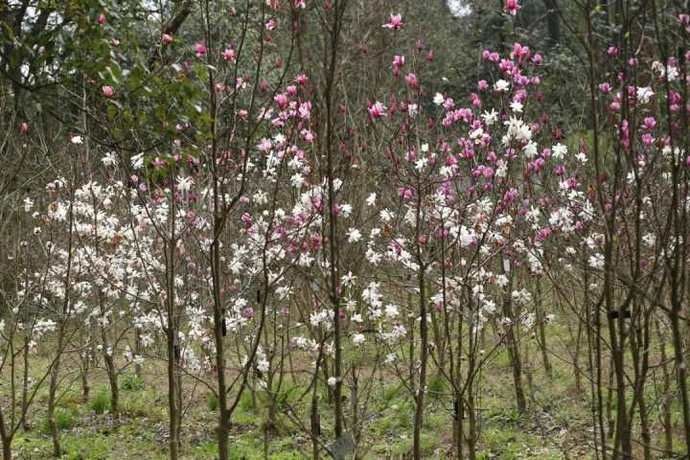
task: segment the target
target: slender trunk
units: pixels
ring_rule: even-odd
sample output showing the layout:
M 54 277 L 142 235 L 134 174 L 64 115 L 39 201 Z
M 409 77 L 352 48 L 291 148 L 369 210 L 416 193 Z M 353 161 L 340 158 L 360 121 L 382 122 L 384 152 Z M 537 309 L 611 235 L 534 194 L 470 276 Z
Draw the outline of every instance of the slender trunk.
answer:
M 582 391 L 582 384 L 580 362 L 580 354 L 582 334 L 582 323 L 578 321 L 578 326 L 577 330 L 575 347 L 573 359 L 573 368 L 575 380 L 575 385 L 577 393 L 580 394 Z
M 649 416 L 646 402 L 644 398 L 644 384 L 640 390 L 643 394 L 640 397 L 639 403 L 640 419 L 640 434 L 642 439 L 644 459 L 648 460 L 652 459 L 651 448 L 651 431 L 649 421 Z
M 135 326 L 134 333 L 134 339 L 135 355 L 140 357 L 142 352 L 141 335 L 139 328 Z M 136 377 L 140 379 L 144 378 L 143 377 L 142 372 L 142 366 L 140 360 L 136 359 L 134 368 Z
M 177 344 L 176 343 L 176 333 L 173 326 L 169 324 L 167 331 L 167 349 L 168 357 L 167 368 L 168 390 L 169 429 L 170 433 L 169 440 L 169 454 L 171 460 L 178 460 L 179 437 L 177 419 L 179 415 L 179 410 L 177 396 L 176 361 Z
M 552 46 L 558 45 L 560 41 L 560 16 L 558 10 L 558 6 L 555 0 L 544 0 L 545 5 L 548 9 L 546 20 L 549 37 L 549 45 Z
M 3 460 L 12 460 L 12 454 L 11 443 L 12 439 L 8 438 L 2 437 Z
M 631 426 L 629 421 L 626 397 L 627 395 L 627 380 L 625 366 L 625 352 L 624 347 L 626 334 L 624 321 L 625 313 L 625 308 L 621 304 L 616 318 L 609 318 L 609 337 L 612 347 L 613 374 L 615 378 L 616 414 L 615 419 L 614 454 L 615 458 L 629 459 L 632 458 L 632 439 Z
M 508 276 L 509 280 L 507 287 L 504 292 L 503 301 L 503 315 L 510 320 L 510 324 L 506 327 L 506 345 L 509 355 L 512 371 L 513 380 L 516 399 L 517 409 L 520 414 L 525 414 L 527 405 L 522 382 L 522 366 L 519 347 L 516 334 L 517 324 L 513 308 L 511 295 L 513 283 L 513 274 L 510 272 L 508 259 L 504 259 L 504 273 Z
M 12 460 L 12 454 L 11 445 L 13 437 L 12 427 L 10 427 L 10 431 L 7 430 L 3 412 L 1 405 L 0 408 L 0 441 L 2 445 L 3 456 L 3 460 Z
M 61 357 L 60 352 L 63 348 L 64 332 L 64 324 L 61 323 L 58 330 L 57 343 L 57 354 L 50 374 L 47 407 L 47 419 L 49 427 L 53 449 L 53 456 L 57 458 L 61 456 L 62 452 L 60 443 L 59 432 L 55 418 L 57 388 L 59 381 L 59 374 L 61 362 Z
M 663 397 L 661 406 L 662 416 L 662 421 L 664 429 L 664 449 L 668 456 L 672 455 L 673 449 L 673 431 L 671 394 L 671 380 L 672 380 L 667 357 L 665 336 L 660 329 L 659 321 L 655 321 L 656 325 L 657 333 L 659 339 L 660 355 L 662 364 L 663 384 Z
M 426 390 L 428 350 L 428 331 L 426 301 L 425 284 L 425 268 L 422 264 L 419 269 L 418 280 L 419 296 L 420 326 L 420 367 L 419 380 L 415 397 L 415 401 L 416 405 L 414 419 L 413 456 L 415 460 L 421 460 L 421 431 L 423 426 L 424 404 L 424 398 Z
M 335 380 L 334 395 L 334 432 L 336 440 L 343 436 L 342 377 L 342 361 L 340 304 L 339 267 L 338 227 L 334 181 L 335 177 L 335 123 L 334 119 L 335 111 L 334 89 L 336 84 L 336 70 L 342 18 L 345 2 L 335 0 L 333 7 L 333 22 L 329 25 L 330 33 L 327 50 L 325 55 L 327 60 L 324 64 L 326 68 L 324 98 L 326 113 L 325 127 L 326 131 L 325 149 L 326 159 L 326 174 L 328 194 L 328 243 L 330 296 L 333 309 L 333 315 L 334 335 L 333 339 L 334 351 L 334 376 Z
M 22 428 L 26 431 L 30 431 L 30 424 L 28 418 L 28 412 L 29 398 L 28 394 L 29 386 L 29 337 L 25 334 L 22 353 L 23 355 L 23 364 L 22 387 L 22 414 L 24 414 L 22 422 Z
M 684 438 L 686 449 L 690 449 L 690 403 L 688 399 L 687 370 L 683 348 L 683 337 L 681 332 L 681 328 L 679 315 L 680 309 L 680 303 L 674 304 L 673 309 L 670 315 L 673 345 L 674 349 L 674 356 L 676 363 L 676 373 L 678 388 L 680 395 L 680 403 L 684 426 Z
M 104 360 L 106 367 L 107 374 L 109 382 L 111 398 L 110 405 L 110 411 L 113 417 L 117 418 L 119 415 L 119 390 L 117 369 L 114 360 L 113 356 L 109 354 L 108 350 L 104 350 Z
M 546 325 L 546 319 L 544 314 L 542 293 L 541 290 L 541 285 L 537 281 L 536 317 L 538 330 L 539 346 L 541 352 L 542 362 L 547 376 L 551 379 L 553 376 L 552 367 L 549 359 L 545 323 Z
M 318 397 L 317 386 L 315 383 L 312 390 L 310 420 L 312 447 L 312 458 L 315 460 L 319 460 L 320 456 L 319 444 L 320 428 L 320 419 L 318 403 Z M 317 365 L 316 373 L 318 374 L 318 363 Z
M 220 260 L 218 243 L 216 240 L 212 247 L 212 259 L 214 299 L 215 300 L 213 313 L 214 319 L 214 334 L 216 351 L 215 356 L 216 378 L 218 402 L 219 409 L 218 414 L 217 436 L 219 455 L 220 460 L 226 460 L 229 454 L 228 437 L 230 426 L 230 415 L 228 407 L 225 368 L 225 348 L 224 346 L 225 322 L 220 295 L 220 282 L 219 278 L 220 266 Z
M 454 391 L 454 407 L 453 428 L 453 432 L 456 455 L 458 460 L 464 460 L 463 441 L 464 432 L 463 419 L 464 414 L 462 397 L 459 391 Z
M 476 415 L 475 391 L 471 382 L 467 390 L 467 407 L 469 430 L 467 438 L 469 460 L 476 460 L 477 456 L 478 427 Z
M 84 403 L 88 402 L 90 391 L 88 376 L 89 370 L 88 356 L 88 352 L 85 352 L 86 354 L 82 360 L 82 366 L 80 378 L 81 378 L 81 392 L 82 402 Z

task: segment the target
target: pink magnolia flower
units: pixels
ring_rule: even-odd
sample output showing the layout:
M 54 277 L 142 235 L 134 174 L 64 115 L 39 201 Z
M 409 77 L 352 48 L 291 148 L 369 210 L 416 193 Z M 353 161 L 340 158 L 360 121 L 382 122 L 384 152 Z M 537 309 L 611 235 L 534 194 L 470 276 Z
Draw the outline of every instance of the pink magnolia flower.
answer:
M 195 54 L 197 58 L 200 58 L 206 55 L 207 51 L 206 45 L 202 42 L 197 42 L 194 46 L 194 48 Z
M 414 191 L 411 188 L 407 187 L 400 187 L 398 190 L 398 194 L 400 198 L 401 198 L 405 201 L 408 201 L 412 199 L 414 195 Z
M 514 188 L 511 188 L 505 192 L 503 198 L 504 205 L 505 204 L 509 204 L 513 202 L 518 196 L 518 190 Z
M 172 43 L 173 41 L 174 40 L 172 35 L 166 33 L 162 35 L 161 39 L 161 43 L 164 45 L 168 45 Z
M 653 117 L 646 117 L 643 121 L 643 127 L 647 130 L 653 130 L 656 126 L 657 123 L 655 118 Z
M 401 14 L 391 14 L 387 23 L 381 27 L 393 30 L 399 30 L 403 28 L 404 27 L 404 23 Z
M 539 229 L 536 234 L 536 240 L 540 242 L 542 242 L 549 238 L 550 237 L 552 233 L 552 229 L 549 227 L 545 227 L 540 229 Z
M 248 213 L 246 212 L 241 215 L 240 219 L 246 229 L 248 229 L 253 226 L 253 221 L 252 216 Z
M 611 85 L 607 82 L 605 82 L 600 84 L 599 85 L 599 89 L 602 93 L 606 94 L 610 93 L 612 89 Z
M 29 132 L 29 124 L 26 122 L 22 122 L 19 126 L 19 131 L 20 133 L 25 135 L 26 134 Z
M 400 55 L 395 55 L 392 62 L 393 73 L 396 77 L 400 74 L 400 69 L 404 66 L 405 62 L 405 57 Z
M 485 60 L 496 63 L 500 61 L 500 57 L 499 53 L 495 52 L 491 52 L 490 50 L 484 50 L 482 53 L 482 58 Z
M 649 133 L 644 133 L 641 137 L 641 139 L 644 145 L 650 146 L 650 145 L 654 144 L 655 140 L 655 138 Z
M 412 89 L 417 89 L 419 86 L 419 82 L 417 77 L 415 73 L 410 73 L 405 76 L 405 81 L 408 86 Z
M 98 17 L 97 21 L 99 25 L 105 25 L 107 21 L 105 14 L 101 13 Z
M 102 95 L 107 98 L 109 98 L 113 97 L 114 93 L 112 86 L 107 85 L 103 85 L 101 89 Z
M 230 62 L 235 63 L 236 61 L 236 53 L 234 49 L 235 48 L 229 47 L 223 51 L 222 56 L 224 60 Z
M 298 85 L 303 86 L 307 84 L 309 80 L 308 81 L 308 77 L 304 74 L 298 74 L 295 78 L 295 83 L 300 84 Z
M 372 119 L 378 119 L 386 116 L 387 107 L 379 101 L 378 100 L 367 109 L 369 114 Z
M 516 15 L 518 11 L 521 7 L 518 0 L 505 0 L 504 9 L 504 11 L 514 16 Z
M 270 31 L 271 31 L 275 30 L 278 26 L 278 23 L 276 19 L 272 18 L 265 22 L 265 28 Z
M 281 110 L 286 108 L 289 104 L 289 100 L 287 95 L 283 93 L 278 93 L 274 98 L 274 100 L 278 106 Z
M 517 42 L 513 44 L 513 49 L 511 53 L 511 58 L 520 61 L 527 59 L 531 56 L 531 51 L 528 46 L 524 46 Z
M 159 169 L 165 166 L 166 164 L 166 162 L 159 157 L 155 157 L 154 161 L 152 162 L 155 168 L 158 169 Z

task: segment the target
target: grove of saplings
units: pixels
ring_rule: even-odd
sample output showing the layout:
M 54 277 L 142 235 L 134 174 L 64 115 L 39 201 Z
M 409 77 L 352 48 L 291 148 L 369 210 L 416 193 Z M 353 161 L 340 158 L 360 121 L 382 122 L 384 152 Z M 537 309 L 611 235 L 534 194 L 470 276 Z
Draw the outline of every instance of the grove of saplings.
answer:
M 687 362 L 690 351 L 690 77 L 690 2 L 679 0 L 533 0 L 467 1 L 459 20 L 467 30 L 488 14 L 500 24 L 491 40 L 457 38 L 468 64 L 457 69 L 435 46 L 439 29 L 423 12 L 445 10 L 446 3 L 379 0 L 290 0 L 64 1 L 19 0 L 0 3 L 0 110 L 0 423 L 3 458 L 128 458 L 128 445 L 152 433 L 142 458 L 338 458 L 564 458 L 623 459 L 689 458 L 690 396 Z M 502 422 L 523 447 L 508 449 L 493 438 Z M 108 453 L 90 454 L 89 425 L 105 426 L 98 434 Z M 138 395 L 151 397 L 135 411 L 130 401 Z M 558 65 L 570 57 L 569 72 Z

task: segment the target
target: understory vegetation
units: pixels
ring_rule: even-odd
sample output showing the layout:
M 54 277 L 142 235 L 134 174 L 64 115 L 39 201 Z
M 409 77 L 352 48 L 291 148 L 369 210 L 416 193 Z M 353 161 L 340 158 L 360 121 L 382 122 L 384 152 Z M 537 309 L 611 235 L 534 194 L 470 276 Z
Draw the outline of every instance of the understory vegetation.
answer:
M 690 445 L 690 278 L 690 49 L 690 0 L 8 0 L 0 2 L 0 441 L 3 459 L 448 459 L 688 459 Z

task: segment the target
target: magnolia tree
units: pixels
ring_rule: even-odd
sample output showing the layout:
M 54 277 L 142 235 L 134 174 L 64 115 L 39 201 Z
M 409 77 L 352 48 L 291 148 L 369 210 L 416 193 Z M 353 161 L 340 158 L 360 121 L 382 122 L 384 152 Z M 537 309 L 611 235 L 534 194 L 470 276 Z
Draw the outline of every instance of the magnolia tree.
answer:
M 568 148 L 561 144 L 552 145 L 541 115 L 538 69 L 543 57 L 517 42 L 506 57 L 487 49 L 481 57 L 493 71 L 493 81 L 480 80 L 464 106 L 438 92 L 433 98 L 434 115 L 420 114 L 420 108 L 429 97 L 420 72 L 431 53 L 420 42 L 409 56 L 394 55 L 391 72 L 403 89 L 389 93 L 387 101 L 372 102 L 368 115 L 389 140 L 390 176 L 395 178 L 395 193 L 387 196 L 392 205 L 380 212 L 381 228 L 374 228 L 369 238 L 367 258 L 374 265 L 391 263 L 397 275 L 385 289 L 373 282 L 368 292 L 376 291 L 376 302 L 382 307 L 379 290 L 397 296 L 406 292 L 418 307 L 411 311 L 411 321 L 399 331 L 412 337 L 419 330 L 419 350 L 411 346 L 407 354 L 408 372 L 396 367 L 397 375 L 406 382 L 416 402 L 414 452 L 419 457 L 419 434 L 422 421 L 430 357 L 453 391 L 456 452 L 462 458 L 465 443 L 474 459 L 478 434 L 476 404 L 481 369 L 499 348 L 505 345 L 511 359 L 518 411 L 526 411 L 520 351 L 520 333 L 535 326 L 535 305 L 528 287 L 544 276 L 543 244 L 580 227 L 592 218 L 591 207 L 576 177 L 568 177 L 563 163 Z M 550 177 L 558 177 L 559 208 L 547 213 L 553 197 Z M 495 342 L 487 343 L 483 330 L 491 324 L 496 330 Z M 385 27 L 395 30 L 401 27 L 402 20 L 393 14 Z M 469 419 L 469 432 L 463 425 L 466 415 Z
M 407 392 L 401 412 L 409 420 L 412 458 L 425 458 L 424 433 L 432 410 L 442 412 L 453 435 L 449 456 L 474 459 L 481 455 L 485 375 L 506 356 L 516 413 L 527 418 L 540 402 L 533 381 L 536 349 L 547 379 L 552 376 L 552 320 L 569 336 L 566 346 L 579 395 L 586 379 L 592 412 L 591 448 L 603 458 L 632 458 L 638 430 L 644 458 L 652 458 L 655 444 L 651 382 L 664 393 L 659 402 L 664 452 L 674 454 L 675 417 L 690 437 L 686 360 L 687 170 L 689 163 L 687 49 L 671 52 L 670 36 L 685 44 L 690 26 L 688 13 L 631 3 L 619 14 L 646 13 L 654 27 L 654 44 L 649 44 L 649 29 L 629 18 L 615 44 L 601 41 L 596 7 L 587 1 L 582 20 L 569 31 L 586 47 L 591 119 L 578 134 L 564 133 L 545 104 L 549 60 L 523 43 L 476 52 L 482 78 L 465 94 L 437 90 L 433 48 L 408 30 L 414 19 L 384 10 L 361 29 L 382 44 L 373 53 L 387 65 L 366 71 L 372 80 L 364 87 L 353 62 L 371 51 L 346 29 L 361 11 L 348 2 L 263 1 L 183 3 L 159 29 L 120 26 L 132 13 L 124 7 L 98 12 L 78 40 L 98 51 L 61 85 L 79 104 L 79 118 L 65 135 L 67 165 L 55 165 L 41 192 L 13 199 L 17 212 L 2 283 L 0 436 L 5 460 L 11 458 L 15 433 L 29 429 L 38 393 L 46 390 L 47 420 L 55 457 L 64 454 L 58 420 L 61 399 L 78 370 L 84 400 L 98 374 L 108 382 L 110 422 L 122 423 L 121 375 L 132 371 L 145 381 L 164 375 L 168 414 L 166 434 L 170 458 L 180 458 L 190 425 L 186 415 L 201 394 L 216 406 L 213 434 L 220 459 L 232 458 L 230 437 L 235 411 L 249 398 L 257 409 L 266 458 L 286 425 L 309 438 L 312 457 L 363 458 L 378 440 L 370 436 L 392 387 Z M 518 1 L 504 1 L 503 19 L 513 21 L 523 7 Z M 30 136 L 29 126 L 20 125 L 19 136 Z M 194 29 L 179 29 L 188 20 Z

